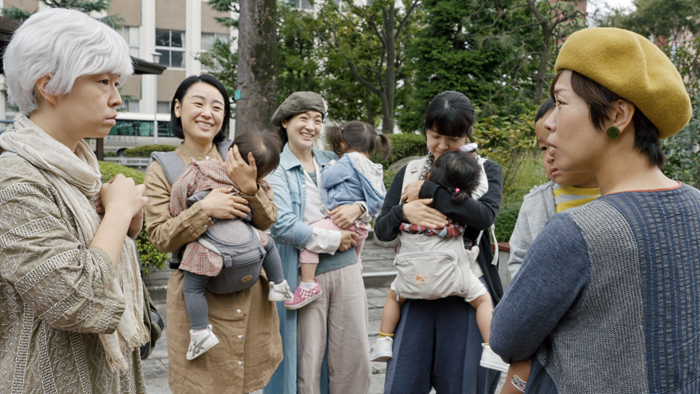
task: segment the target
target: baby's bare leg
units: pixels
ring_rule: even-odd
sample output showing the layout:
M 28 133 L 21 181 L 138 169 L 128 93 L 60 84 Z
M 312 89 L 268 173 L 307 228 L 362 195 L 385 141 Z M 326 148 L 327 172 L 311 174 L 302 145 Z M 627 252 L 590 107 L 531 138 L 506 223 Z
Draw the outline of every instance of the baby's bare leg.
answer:
M 316 269 L 318 264 L 310 263 L 302 263 L 301 265 L 300 263 L 301 269 L 301 279 L 303 282 L 312 283 L 314 282 L 315 275 Z
M 490 331 L 490 327 L 493 309 L 493 304 L 489 294 L 487 293 L 469 302 L 476 310 L 477 324 L 481 333 L 485 343 L 489 343 Z
M 380 334 L 393 334 L 400 318 L 401 308 L 406 299 L 400 299 L 397 302 L 395 290 L 390 290 L 387 297 L 383 311 L 380 326 Z

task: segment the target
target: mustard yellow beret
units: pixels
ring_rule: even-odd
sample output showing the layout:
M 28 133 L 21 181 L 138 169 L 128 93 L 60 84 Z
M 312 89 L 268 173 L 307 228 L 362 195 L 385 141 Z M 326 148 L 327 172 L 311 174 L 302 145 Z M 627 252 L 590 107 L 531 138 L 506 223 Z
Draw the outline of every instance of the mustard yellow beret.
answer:
M 635 105 L 658 129 L 662 140 L 682 130 L 690 120 L 692 113 L 692 107 L 681 76 L 670 60 L 659 48 L 646 38 L 640 35 L 626 30 L 614 28 L 591 28 L 578 31 L 570 36 L 563 45 L 557 58 L 555 66 L 555 72 L 565 69 L 577 72 L 591 79 Z

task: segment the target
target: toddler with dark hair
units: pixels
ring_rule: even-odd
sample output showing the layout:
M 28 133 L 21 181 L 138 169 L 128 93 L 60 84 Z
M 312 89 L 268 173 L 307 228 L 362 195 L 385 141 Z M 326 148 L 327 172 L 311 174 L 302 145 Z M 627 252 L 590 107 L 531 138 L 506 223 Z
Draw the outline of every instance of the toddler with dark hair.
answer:
M 359 203 L 363 210 L 375 215 L 381 208 L 386 192 L 383 182 L 383 169 L 381 165 L 372 162 L 369 158 L 377 149 L 387 157 L 392 147 L 387 136 L 377 134 L 371 125 L 358 121 L 351 121 L 340 127 L 336 126 L 326 127 L 327 139 L 333 151 L 341 157 L 337 162 L 331 161 L 324 169 L 319 180 L 315 175 L 311 178 L 321 189 L 321 195 L 325 206 L 318 207 L 322 212 L 316 212 L 322 219 L 311 222 L 312 227 L 333 230 L 341 230 L 330 217 L 334 209 L 344 205 Z M 285 308 L 292 310 L 298 309 L 317 299 L 323 291 L 314 276 L 319 262 L 318 254 L 305 249 L 300 252 L 301 280 L 294 294 L 294 299 L 285 303 Z M 368 237 L 369 223 L 357 221 L 346 229 L 355 232 L 357 260 L 361 267 L 361 253 L 364 241 Z
M 183 291 L 187 310 L 192 330 L 190 332 L 191 339 L 186 358 L 191 361 L 219 343 L 208 320 L 208 306 L 205 294 L 209 279 L 218 275 L 224 266 L 229 267 L 238 263 L 247 263 L 254 264 L 263 259 L 262 265 L 269 280 L 270 289 L 268 300 L 278 302 L 292 299 L 292 293 L 283 275 L 281 260 L 273 239 L 263 232 L 254 228 L 250 222 L 250 213 L 247 218 L 214 220 L 214 224 L 197 240 L 188 244 L 184 250 L 179 268 L 184 272 Z M 170 205 L 171 216 L 175 217 L 196 202 L 205 198 L 213 189 L 225 187 L 232 189 L 231 195 L 242 195 L 240 189 L 230 177 L 225 164 L 216 160 L 192 161 L 172 186 Z M 250 131 L 240 135 L 233 141 L 232 146 L 236 146 L 242 158 L 251 166 L 257 168 L 257 181 L 266 192 L 271 186 L 263 178 L 278 166 L 281 147 L 281 142 L 275 133 L 256 131 Z M 246 261 L 231 261 L 234 259 L 246 259 Z M 248 156 L 252 153 L 252 161 Z
M 446 152 L 435 161 L 426 178 L 453 193 L 452 200 L 457 203 L 470 198 L 480 198 L 487 190 L 486 180 L 482 178 L 483 171 L 477 155 L 469 152 L 473 147 L 466 145 L 463 150 Z M 439 228 L 428 228 L 408 223 L 403 223 L 399 234 L 400 244 L 397 248 L 399 253 L 421 252 L 455 250 L 461 258 L 466 258 L 463 236 L 465 226 L 451 221 L 447 226 Z M 372 348 L 371 361 L 386 362 L 393 356 L 393 342 L 392 338 L 400 317 L 401 307 L 406 299 L 398 298 L 393 282 L 383 310 L 379 333 L 380 337 Z M 477 323 L 484 340 L 488 342 L 490 329 L 491 313 L 493 309 L 491 298 L 485 287 L 471 270 L 467 269 L 466 275 L 467 291 L 456 295 L 464 297 L 476 310 Z M 422 250 L 427 245 L 431 250 Z M 425 241 L 424 237 L 435 238 Z

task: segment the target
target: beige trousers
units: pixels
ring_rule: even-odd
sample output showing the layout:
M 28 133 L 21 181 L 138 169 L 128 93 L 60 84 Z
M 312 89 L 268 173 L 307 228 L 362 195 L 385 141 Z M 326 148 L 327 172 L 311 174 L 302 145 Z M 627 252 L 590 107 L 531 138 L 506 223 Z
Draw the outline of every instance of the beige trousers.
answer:
M 320 394 L 320 381 L 321 369 L 327 342 L 330 383 L 330 394 L 365 394 L 369 391 L 371 368 L 369 359 L 368 322 L 367 299 L 359 264 L 352 265 L 321 274 L 316 277 L 322 289 L 321 297 L 298 310 L 297 337 L 298 394 Z

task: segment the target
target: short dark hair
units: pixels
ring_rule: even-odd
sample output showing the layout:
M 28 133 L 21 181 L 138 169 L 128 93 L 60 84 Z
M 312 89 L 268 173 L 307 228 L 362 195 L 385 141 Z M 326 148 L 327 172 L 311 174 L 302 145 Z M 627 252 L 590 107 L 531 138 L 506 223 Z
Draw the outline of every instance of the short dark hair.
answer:
M 599 132 L 606 132 L 603 128 L 606 120 L 609 120 L 608 111 L 615 108 L 611 104 L 618 100 L 630 101 L 618 95 L 591 79 L 572 70 L 571 83 L 573 91 L 587 103 L 589 110 L 591 122 Z M 635 130 L 634 147 L 642 154 L 647 156 L 651 165 L 663 168 L 665 160 L 665 156 L 660 145 L 658 129 L 642 112 L 636 105 L 633 120 Z M 564 70 L 560 70 L 554 78 L 550 87 L 550 96 L 554 99 L 554 87 Z
M 424 135 L 428 130 L 432 130 L 442 135 L 453 137 L 462 137 L 466 136 L 471 140 L 471 133 L 475 118 L 474 108 L 471 102 L 464 94 L 454 91 L 445 91 L 432 99 L 428 105 L 426 111 L 423 128 Z
M 228 94 L 223 84 L 216 78 L 207 74 L 198 75 L 191 76 L 182 81 L 178 87 L 171 102 L 170 109 L 171 118 L 169 124 L 170 130 L 177 138 L 184 139 L 184 135 L 181 118 L 176 117 L 174 109 L 176 99 L 182 105 L 184 97 L 192 85 L 199 82 L 203 82 L 215 87 L 222 95 L 224 100 L 224 116 L 221 128 L 213 140 L 214 143 L 222 142 L 227 138 L 229 126 L 229 121 L 231 113 L 231 109 Z
M 478 185 L 481 173 L 481 167 L 473 154 L 461 151 L 449 151 L 442 154 L 433 164 L 428 175 L 429 180 L 445 188 L 452 193 L 452 202 L 459 203 L 470 197 Z
M 279 165 L 282 143 L 276 133 L 268 131 L 250 130 L 239 135 L 233 140 L 232 145 L 237 145 L 239 152 L 244 160 L 248 163 L 248 153 L 252 153 L 256 163 L 258 180 L 263 178 L 270 173 Z
M 334 125 L 326 127 L 326 135 L 327 141 L 335 153 L 339 155 L 343 154 L 349 151 L 357 151 L 362 152 L 370 156 L 377 150 L 382 154 L 384 161 L 388 158 L 391 151 L 391 142 L 385 135 L 376 133 L 374 127 L 364 122 L 358 121 L 351 121 L 346 123 L 341 127 Z M 346 150 L 341 149 L 343 141 L 346 145 Z M 377 147 L 377 141 L 379 138 L 379 147 Z
M 539 107 L 535 115 L 535 123 L 539 121 L 542 117 L 543 118 L 546 113 L 555 108 L 555 103 L 552 97 L 548 97 Z

